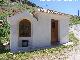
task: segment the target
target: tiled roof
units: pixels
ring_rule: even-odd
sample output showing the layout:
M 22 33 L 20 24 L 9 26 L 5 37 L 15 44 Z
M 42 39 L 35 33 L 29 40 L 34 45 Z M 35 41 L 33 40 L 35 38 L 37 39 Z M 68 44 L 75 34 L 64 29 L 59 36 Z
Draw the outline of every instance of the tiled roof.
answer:
M 38 8 L 38 11 L 41 12 L 49 13 L 62 15 L 70 15 L 68 14 L 67 14 L 55 11 L 55 10 L 44 9 L 42 8 Z

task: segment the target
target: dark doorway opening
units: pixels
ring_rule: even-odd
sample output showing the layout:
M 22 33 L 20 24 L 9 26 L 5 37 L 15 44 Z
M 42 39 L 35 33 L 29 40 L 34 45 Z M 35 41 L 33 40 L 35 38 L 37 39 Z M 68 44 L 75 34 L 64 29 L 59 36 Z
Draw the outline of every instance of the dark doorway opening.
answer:
M 51 45 L 56 45 L 58 42 L 58 20 L 51 19 Z

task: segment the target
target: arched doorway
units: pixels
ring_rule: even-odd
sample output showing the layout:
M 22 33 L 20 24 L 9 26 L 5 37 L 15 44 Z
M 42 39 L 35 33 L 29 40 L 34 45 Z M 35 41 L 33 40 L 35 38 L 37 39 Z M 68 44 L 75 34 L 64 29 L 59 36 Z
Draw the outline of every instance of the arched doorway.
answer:
M 29 20 L 23 19 L 24 20 L 20 21 L 19 26 L 19 37 L 31 37 L 31 22 Z
M 22 47 L 28 47 L 30 44 L 31 39 L 30 41 L 31 35 L 31 22 L 29 20 L 25 19 L 23 19 L 23 20 L 19 22 L 19 38 L 20 42 L 19 40 L 19 46 Z

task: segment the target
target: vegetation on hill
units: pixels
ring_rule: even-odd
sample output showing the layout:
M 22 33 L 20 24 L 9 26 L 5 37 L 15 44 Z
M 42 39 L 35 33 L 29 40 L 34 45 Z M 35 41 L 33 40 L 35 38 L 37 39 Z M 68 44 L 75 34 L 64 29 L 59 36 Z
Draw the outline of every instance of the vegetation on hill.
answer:
M 70 25 L 73 25 L 80 24 L 80 16 L 71 16 L 70 21 Z
M 0 25 L 0 45 L 2 45 L 2 43 L 6 43 L 4 42 L 9 41 L 10 27 L 9 22 L 8 24 L 7 16 L 11 16 L 19 12 L 22 12 L 27 10 L 28 11 L 31 13 L 39 6 L 35 6 L 37 5 L 29 1 L 26 1 L 26 3 L 20 3 L 19 1 L 15 2 L 12 2 L 8 0 L 0 0 L 0 20 L 4 21 L 3 22 L 1 27 Z

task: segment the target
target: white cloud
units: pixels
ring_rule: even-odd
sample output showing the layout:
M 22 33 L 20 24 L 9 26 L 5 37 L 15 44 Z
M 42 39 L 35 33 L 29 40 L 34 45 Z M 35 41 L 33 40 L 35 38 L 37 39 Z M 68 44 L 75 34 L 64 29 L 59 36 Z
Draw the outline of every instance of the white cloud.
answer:
M 69 0 L 65 0 L 63 1 L 67 1 Z
M 57 0 L 60 1 L 62 0 Z
M 53 0 L 51 1 L 55 1 L 57 0 Z
M 46 1 L 44 0 L 39 0 L 42 1 Z
M 74 0 L 70 0 L 68 1 L 72 1 Z
M 48 0 L 46 1 L 50 1 L 52 0 Z

